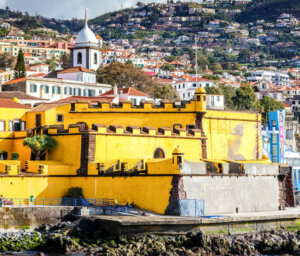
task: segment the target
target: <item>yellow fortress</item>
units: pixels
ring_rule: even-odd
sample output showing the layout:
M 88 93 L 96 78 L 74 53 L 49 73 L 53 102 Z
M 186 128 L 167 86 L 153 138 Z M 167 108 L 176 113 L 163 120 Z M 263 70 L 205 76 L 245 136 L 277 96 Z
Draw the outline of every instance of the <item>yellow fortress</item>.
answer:
M 6 150 L 9 156 L 14 152 L 20 153 L 19 161 L 0 161 L 0 194 L 7 198 L 62 198 L 71 187 L 81 187 L 86 198 L 108 198 L 117 199 L 120 204 L 134 203 L 141 208 L 163 214 L 197 216 L 197 206 L 204 202 L 205 214 L 220 214 L 224 213 L 275 210 L 286 205 L 294 206 L 293 185 L 290 168 L 273 164 L 262 155 L 261 115 L 257 113 L 213 110 L 206 110 L 206 94 L 202 87 L 195 92 L 195 99 L 185 104 L 164 102 L 157 106 L 150 102 L 144 102 L 139 106 L 133 106 L 131 102 L 126 102 L 116 105 L 106 102 L 91 103 L 73 102 L 60 102 L 43 104 L 31 110 L 13 101 L 12 108 L 0 106 L 0 118 L 4 124 L 4 128 L 1 132 L 0 150 Z M 58 142 L 54 151 L 49 151 L 44 160 L 36 161 L 32 160 L 30 149 L 23 146 L 24 138 L 38 134 L 46 134 L 53 137 Z

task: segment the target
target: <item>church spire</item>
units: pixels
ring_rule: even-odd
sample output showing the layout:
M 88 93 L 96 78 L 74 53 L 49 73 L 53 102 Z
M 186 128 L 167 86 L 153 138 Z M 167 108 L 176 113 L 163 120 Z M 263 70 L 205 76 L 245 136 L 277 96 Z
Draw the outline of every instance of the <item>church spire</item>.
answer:
M 85 25 L 89 24 L 88 23 L 88 15 L 87 14 L 88 8 L 83 9 L 85 10 L 85 16 L 84 21 L 85 19 Z

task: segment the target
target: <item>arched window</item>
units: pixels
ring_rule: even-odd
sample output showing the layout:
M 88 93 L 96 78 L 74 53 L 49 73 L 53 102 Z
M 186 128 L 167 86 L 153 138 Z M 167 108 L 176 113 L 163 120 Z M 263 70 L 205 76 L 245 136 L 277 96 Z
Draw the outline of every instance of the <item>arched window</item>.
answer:
M 77 56 L 77 64 L 82 64 L 82 54 L 80 51 Z
M 154 153 L 154 158 L 157 159 L 161 159 L 165 158 L 165 154 L 163 150 L 161 148 L 157 148 Z
M 98 58 L 97 53 L 94 53 L 94 64 L 98 64 Z

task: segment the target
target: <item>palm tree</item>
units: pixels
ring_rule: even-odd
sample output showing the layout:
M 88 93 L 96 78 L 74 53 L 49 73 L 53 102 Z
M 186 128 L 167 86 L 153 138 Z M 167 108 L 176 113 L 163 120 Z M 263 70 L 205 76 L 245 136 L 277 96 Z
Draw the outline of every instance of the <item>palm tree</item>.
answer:
M 23 143 L 24 146 L 28 146 L 32 151 L 34 154 L 36 158 L 35 160 L 39 160 L 46 154 L 47 150 L 49 150 L 53 151 L 56 145 L 56 141 L 51 137 L 47 135 L 35 135 L 37 136 L 29 137 L 25 138 L 24 142 Z

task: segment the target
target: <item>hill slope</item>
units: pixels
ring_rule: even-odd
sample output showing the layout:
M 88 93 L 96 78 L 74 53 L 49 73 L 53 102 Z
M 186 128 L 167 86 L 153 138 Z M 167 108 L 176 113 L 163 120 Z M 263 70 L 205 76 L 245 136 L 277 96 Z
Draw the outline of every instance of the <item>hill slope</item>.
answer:
M 245 23 L 252 22 L 258 20 L 263 19 L 267 21 L 273 21 L 282 13 L 288 13 L 292 14 L 297 17 L 300 17 L 300 0 L 254 0 L 247 8 L 246 10 L 239 14 L 236 18 L 237 22 Z

